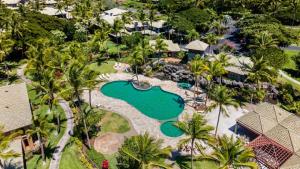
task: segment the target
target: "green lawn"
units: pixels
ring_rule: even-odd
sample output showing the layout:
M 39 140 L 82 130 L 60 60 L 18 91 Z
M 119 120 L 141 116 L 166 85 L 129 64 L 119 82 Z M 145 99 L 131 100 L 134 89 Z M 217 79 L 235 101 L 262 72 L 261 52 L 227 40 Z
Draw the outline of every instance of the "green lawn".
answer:
M 124 118 L 118 114 L 112 112 L 101 110 L 104 114 L 100 123 L 101 123 L 101 133 L 111 132 L 120 133 L 124 133 L 130 130 L 130 125 L 128 121 Z
M 199 169 L 217 169 L 219 168 L 217 164 L 215 162 L 204 160 L 200 160 L 202 161 L 194 161 L 194 168 Z M 192 168 L 190 166 L 191 162 L 187 159 L 189 158 L 183 157 L 178 157 L 176 161 L 176 165 L 178 166 L 182 169 L 188 169 Z
M 92 63 L 90 66 L 90 68 L 97 72 L 102 74 L 105 73 L 114 73 L 118 72 L 112 67 L 114 66 L 116 62 L 111 60 L 103 62 L 101 65 L 98 65 L 98 63 Z
M 296 65 L 292 57 L 298 53 L 298 51 L 288 50 L 283 51 L 286 53 L 289 58 L 289 60 L 287 64 L 286 64 L 284 68 L 287 69 L 297 70 L 296 69 Z
M 60 169 L 85 169 L 84 165 L 81 162 L 78 156 L 79 155 L 78 148 L 75 144 L 71 144 L 64 149 L 60 163 Z

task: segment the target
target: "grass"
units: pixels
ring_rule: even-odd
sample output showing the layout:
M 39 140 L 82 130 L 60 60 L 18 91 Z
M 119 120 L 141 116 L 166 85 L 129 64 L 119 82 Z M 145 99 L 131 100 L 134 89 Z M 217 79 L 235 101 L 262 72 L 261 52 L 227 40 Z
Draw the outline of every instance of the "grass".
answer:
M 204 160 L 200 160 L 202 161 L 194 161 L 194 168 L 199 169 L 217 169 L 219 168 L 217 164 L 215 162 Z M 191 162 L 190 162 L 189 158 L 183 157 L 178 157 L 176 160 L 176 164 L 182 169 L 188 169 L 192 168 L 190 166 Z
M 111 132 L 120 133 L 124 133 L 130 130 L 130 125 L 128 121 L 124 118 L 118 114 L 111 112 L 102 110 L 100 110 L 104 112 L 104 114 L 101 121 L 101 133 Z
M 116 62 L 111 60 L 110 60 L 108 61 L 107 61 L 103 63 L 100 65 L 97 64 L 99 63 L 92 63 L 90 66 L 91 69 L 97 72 L 102 74 L 107 73 L 114 73 L 118 72 L 114 69 L 113 65 L 114 66 Z
M 78 156 L 79 152 L 78 151 L 78 147 L 74 144 L 70 144 L 72 145 L 67 146 L 64 150 L 62 154 L 62 158 L 61 159 L 59 168 L 62 169 L 85 169 L 84 165 L 81 162 Z
M 49 145 L 49 150 L 45 149 L 45 151 L 53 151 L 54 148 L 62 137 L 65 131 L 66 127 L 66 117 L 64 113 L 63 114 L 63 110 L 59 105 L 57 108 L 57 111 L 59 111 L 61 115 L 61 130 L 59 134 L 58 135 L 56 130 L 55 130 L 50 133 L 48 139 L 48 143 L 45 145 Z M 43 169 L 48 169 L 50 164 L 50 157 L 46 158 L 46 162 L 44 165 L 41 159 L 41 155 L 39 154 L 35 154 L 32 158 L 27 161 L 27 168 L 30 169 L 36 169 L 34 168 Z M 40 113 L 42 114 L 47 113 L 49 108 L 48 107 L 47 105 L 43 105 L 34 111 L 34 114 Z M 56 120 L 55 118 L 54 120 Z M 47 152 L 46 153 L 47 155 Z
M 284 50 L 285 54 L 289 57 L 289 61 L 288 62 L 285 66 L 284 69 L 289 69 L 296 70 L 296 65 L 292 57 L 298 53 L 298 51 L 288 50 Z

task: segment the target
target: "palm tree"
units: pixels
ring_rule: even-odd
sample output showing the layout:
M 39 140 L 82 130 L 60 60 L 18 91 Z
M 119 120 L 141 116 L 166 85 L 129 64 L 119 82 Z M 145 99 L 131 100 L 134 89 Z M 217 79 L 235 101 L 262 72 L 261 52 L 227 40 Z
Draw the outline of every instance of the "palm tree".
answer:
M 179 141 L 179 147 L 182 147 L 187 145 L 191 145 L 191 169 L 193 169 L 194 147 L 195 144 L 198 144 L 199 141 L 203 143 L 211 143 L 214 139 L 210 134 L 211 131 L 215 129 L 211 126 L 207 125 L 207 123 L 203 116 L 197 113 L 194 113 L 191 119 L 190 119 L 186 121 L 180 121 L 176 122 L 175 126 L 176 126 L 184 132 L 186 136 L 187 137 Z
M 277 41 L 272 38 L 272 34 L 267 31 L 262 31 L 264 32 L 259 32 L 254 39 L 253 44 L 251 45 L 249 45 L 249 47 L 257 49 L 258 48 L 265 49 L 273 47 L 277 47 L 278 43 Z
M 209 53 L 213 53 L 212 49 L 212 45 L 213 45 L 217 44 L 218 40 L 216 35 L 212 33 L 208 33 L 204 38 L 204 41 L 209 44 Z
M 60 81 L 54 77 L 55 71 L 56 70 L 52 70 L 48 69 L 42 74 L 42 82 L 41 84 L 37 83 L 33 83 L 33 89 L 37 91 L 38 95 L 42 96 L 41 97 L 41 100 L 47 103 L 49 107 L 50 112 L 54 113 L 53 109 L 56 105 L 57 107 L 58 99 L 55 95 L 56 92 L 57 94 L 60 90 L 60 86 L 59 85 Z M 60 131 L 60 114 L 57 112 L 56 111 L 57 126 L 58 124 L 57 128 L 58 134 Z
M 86 69 L 84 73 L 85 85 L 87 88 L 89 92 L 89 106 L 92 107 L 91 100 L 92 100 L 91 96 L 91 92 L 94 88 L 95 90 L 96 85 L 101 81 L 97 80 L 98 74 L 97 72 L 90 69 Z
M 204 159 L 209 160 L 216 162 L 219 166 L 219 167 L 223 169 L 236 168 L 243 168 L 258 169 L 258 167 L 257 163 L 253 162 L 255 155 L 253 151 L 250 147 L 246 146 L 244 142 L 239 138 L 235 139 L 233 136 L 229 137 L 226 135 L 217 138 L 217 140 L 216 144 L 211 145 L 213 150 L 212 154 L 202 156 L 200 159 Z
M 4 33 L 0 33 L 0 62 L 3 62 L 4 63 L 5 73 L 9 82 L 9 80 L 10 76 L 9 78 L 8 68 L 6 62 L 4 62 L 5 59 L 8 54 L 12 51 L 14 44 L 15 44 L 13 40 L 9 39 L 7 35 Z
M 194 29 L 190 30 L 187 31 L 188 35 L 187 33 L 186 38 L 190 41 L 191 41 L 195 40 L 199 38 L 199 33 Z
M 1 159 L 5 160 L 11 158 L 19 157 L 21 155 L 12 150 L 8 151 L 6 150 L 8 149 L 11 142 L 14 138 L 20 134 L 20 132 L 17 132 L 9 134 L 8 135 L 4 133 L 4 126 L 0 126 L 0 167 L 3 168 L 4 168 L 4 164 Z
M 48 116 L 46 115 L 39 114 L 39 115 L 33 117 L 33 126 L 30 130 L 29 128 L 26 132 L 28 132 L 26 133 L 32 136 L 37 135 L 41 152 L 43 162 L 45 163 L 46 161 L 44 147 L 44 141 L 48 138 L 50 131 L 52 131 L 55 127 L 55 125 L 54 124 L 49 122 Z
M 139 83 L 138 72 L 138 67 L 145 62 L 145 59 L 143 54 L 143 50 L 141 46 L 142 45 L 137 45 L 139 46 L 136 46 L 130 57 L 131 59 L 130 58 L 133 67 L 135 67 L 135 75 L 137 79 L 138 84 Z
M 259 91 L 261 88 L 261 83 L 262 81 L 267 82 L 271 82 L 275 76 L 276 75 L 276 71 L 272 68 L 269 66 L 268 61 L 264 60 L 263 57 L 258 58 L 254 57 L 252 57 L 251 60 L 253 64 L 244 64 L 243 66 L 246 71 L 249 72 L 246 80 L 250 80 L 256 82 L 256 84 Z
M 196 104 L 196 95 L 198 88 L 198 83 L 200 76 L 204 74 L 208 69 L 207 65 L 206 65 L 204 60 L 203 59 L 202 60 L 200 56 L 196 56 L 189 64 L 189 66 L 188 66 L 190 71 L 194 74 L 195 87 L 194 92 L 194 100 Z
M 205 106 L 207 106 L 207 105 L 209 94 L 212 88 L 213 82 L 212 80 L 216 77 L 221 76 L 226 72 L 225 68 L 222 65 L 222 64 L 217 61 L 213 61 L 209 62 L 209 61 L 206 63 L 208 68 L 205 75 L 205 79 L 207 80 L 207 87 L 206 89 L 207 91 L 205 103 Z
M 155 49 L 158 53 L 158 60 L 161 55 L 161 52 L 164 51 L 166 51 L 168 47 L 168 46 L 163 39 L 159 38 L 157 38 L 155 42 L 154 49 L 155 47 Z
M 142 169 L 151 169 L 155 167 L 169 169 L 171 169 L 171 167 L 163 162 L 162 161 L 161 159 L 165 159 L 165 158 L 170 156 L 171 152 L 171 147 L 162 148 L 162 146 L 163 140 L 158 140 L 148 135 L 150 134 L 146 133 L 142 135 L 132 136 L 133 137 L 127 139 L 120 149 L 120 152 L 119 150 L 121 156 L 127 156 L 137 165 L 133 166 L 129 166 L 129 168 Z
M 119 44 L 119 34 L 124 24 L 122 21 L 123 20 L 117 19 L 116 19 L 113 24 L 112 29 L 113 32 L 115 33 L 117 41 L 118 45 L 117 43 L 118 55 L 120 59 L 121 55 L 120 57 Z
M 79 111 L 81 115 L 81 118 L 83 122 L 85 130 L 85 133 L 87 141 L 88 147 L 91 148 L 90 139 L 89 140 L 89 135 L 86 123 L 86 120 L 82 112 L 81 104 L 81 94 L 84 88 L 86 87 L 85 78 L 86 65 L 80 63 L 76 60 L 74 60 L 69 66 L 67 72 L 67 81 L 71 87 L 62 92 L 71 92 L 72 98 L 74 98 L 77 100 L 77 104 L 75 101 L 74 104 L 77 108 Z
M 37 12 L 38 12 L 44 8 L 45 0 L 31 0 L 30 2 L 29 0 L 29 5 L 31 9 Z
M 226 115 L 224 116 L 229 116 L 229 113 L 226 107 L 229 106 L 234 106 L 236 109 L 239 105 L 237 101 L 232 98 L 232 92 L 229 90 L 224 86 L 219 86 L 219 85 L 215 87 L 210 94 L 210 96 L 215 102 L 211 104 L 208 110 L 212 110 L 216 108 L 219 108 L 219 110 L 217 122 L 215 132 L 215 137 L 217 134 L 217 132 L 219 124 L 221 114 Z

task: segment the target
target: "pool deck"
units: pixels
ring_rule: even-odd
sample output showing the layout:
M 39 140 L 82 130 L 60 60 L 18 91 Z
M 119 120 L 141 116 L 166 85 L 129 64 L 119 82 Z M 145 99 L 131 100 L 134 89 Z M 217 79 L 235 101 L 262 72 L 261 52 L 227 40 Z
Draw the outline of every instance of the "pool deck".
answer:
M 138 134 L 142 134 L 146 132 L 155 137 L 164 140 L 164 146 L 169 146 L 176 147 L 179 141 L 184 136 L 177 137 L 175 138 L 164 136 L 160 130 L 160 123 L 155 119 L 153 119 L 143 114 L 136 109 L 125 101 L 109 97 L 102 94 L 99 90 L 100 87 L 106 83 L 101 83 L 96 89 L 92 91 L 92 105 L 117 113 L 129 119 L 135 130 Z M 163 81 L 155 78 L 150 78 L 139 74 L 139 79 L 142 81 L 147 81 L 153 86 L 160 86 L 163 90 L 177 94 L 181 96 L 185 100 L 191 100 L 191 97 L 193 97 L 193 93 L 190 91 L 182 89 L 177 87 L 177 83 L 172 81 L 166 80 Z M 230 118 L 226 117 L 222 117 L 220 123 L 219 127 L 218 134 L 234 134 L 228 129 L 235 123 L 235 119 L 243 115 L 241 109 L 237 110 L 230 108 L 231 116 Z M 108 78 L 109 81 L 126 80 L 130 80 L 133 78 L 133 74 L 124 73 L 113 73 L 115 74 L 110 74 L 110 78 Z M 217 109 L 205 115 L 206 119 L 208 120 L 208 124 L 215 126 L 218 112 Z M 182 113 L 180 114 L 179 119 L 182 119 L 184 114 L 192 115 L 195 111 L 193 107 L 189 106 L 189 103 L 187 103 Z M 88 102 L 88 92 L 83 92 L 83 98 Z
M 160 129 L 160 123 L 155 119 L 153 119 L 145 115 L 140 112 L 135 108 L 126 102 L 125 101 L 109 97 L 102 94 L 99 90 L 99 88 L 92 91 L 92 105 L 117 113 L 125 117 L 130 120 L 134 128 L 138 134 L 142 134 L 146 132 L 153 136 L 164 140 L 164 146 L 176 146 L 178 142 L 183 136 L 174 138 L 163 135 Z M 188 99 L 185 94 L 185 90 L 178 88 L 176 82 L 170 81 L 163 81 L 155 78 L 151 78 L 140 75 L 139 78 L 141 81 L 145 80 L 151 83 L 152 86 L 160 86 L 163 90 L 174 93 L 180 95 L 184 100 Z M 109 81 L 126 80 L 132 80 L 133 74 L 121 73 L 110 74 Z M 186 105 L 184 109 L 179 118 L 185 113 L 193 114 L 194 110 L 191 106 Z M 83 98 L 88 102 L 88 93 L 84 91 Z M 193 93 L 191 91 L 187 91 L 189 96 L 193 96 Z M 99 87 L 100 87 L 106 83 L 101 83 Z

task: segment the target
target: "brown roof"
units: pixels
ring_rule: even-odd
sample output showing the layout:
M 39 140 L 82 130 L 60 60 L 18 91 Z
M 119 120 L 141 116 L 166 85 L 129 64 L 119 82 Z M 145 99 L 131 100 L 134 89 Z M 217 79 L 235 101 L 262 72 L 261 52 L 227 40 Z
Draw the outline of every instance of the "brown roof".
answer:
M 20 83 L 22 84 L 16 84 L 0 87 L 0 125 L 4 125 L 4 132 L 7 132 L 26 127 L 32 124 L 32 118 L 29 100 L 27 92 L 26 84 L 24 83 Z
M 280 168 L 281 169 L 299 169 L 300 167 L 300 156 L 295 154 L 289 158 Z

